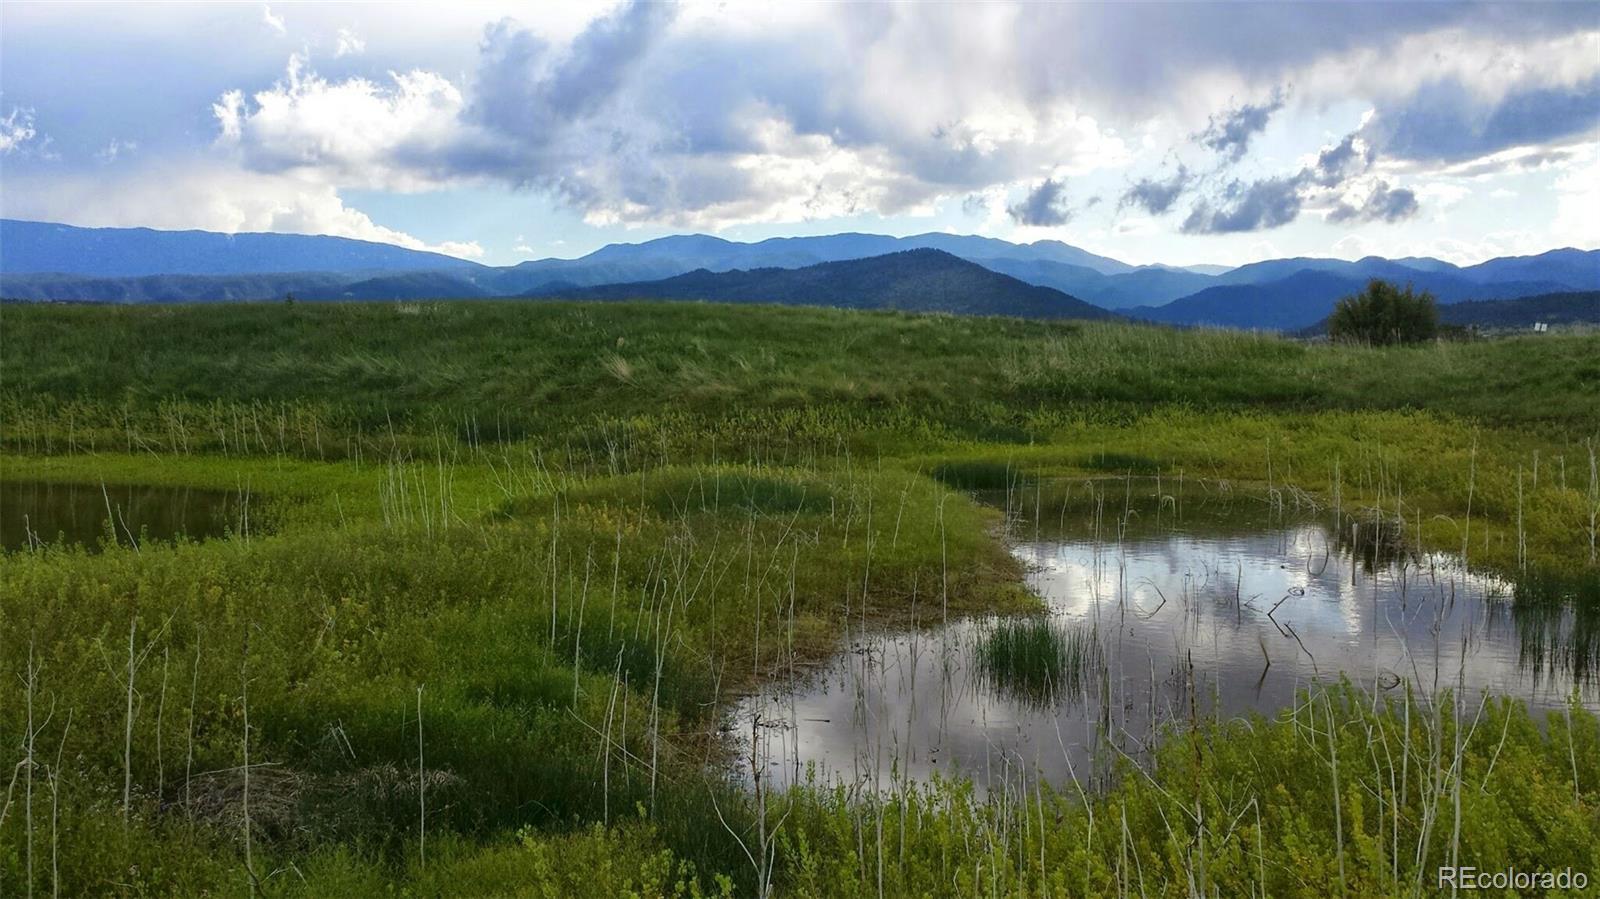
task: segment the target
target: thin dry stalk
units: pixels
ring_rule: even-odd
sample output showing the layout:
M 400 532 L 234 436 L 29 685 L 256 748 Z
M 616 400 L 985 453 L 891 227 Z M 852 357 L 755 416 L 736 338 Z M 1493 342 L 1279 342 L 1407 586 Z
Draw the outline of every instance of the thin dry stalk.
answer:
M 418 770 L 419 828 L 419 864 L 424 870 L 426 865 L 425 839 L 426 831 L 426 781 L 423 750 L 423 726 L 422 705 L 424 685 L 418 685 L 417 690 L 417 724 Z

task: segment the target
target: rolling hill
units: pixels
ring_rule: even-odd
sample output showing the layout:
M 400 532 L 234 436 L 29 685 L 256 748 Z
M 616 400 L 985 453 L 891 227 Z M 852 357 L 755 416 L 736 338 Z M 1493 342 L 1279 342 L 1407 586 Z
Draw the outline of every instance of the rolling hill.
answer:
M 602 300 L 655 299 L 748 302 L 1021 317 L 1105 319 L 1113 314 L 1052 288 L 1032 285 L 939 250 L 915 249 L 862 259 L 827 262 L 796 269 L 769 268 L 715 272 L 704 269 L 655 281 L 583 287 L 545 288 L 531 295 L 569 299 Z

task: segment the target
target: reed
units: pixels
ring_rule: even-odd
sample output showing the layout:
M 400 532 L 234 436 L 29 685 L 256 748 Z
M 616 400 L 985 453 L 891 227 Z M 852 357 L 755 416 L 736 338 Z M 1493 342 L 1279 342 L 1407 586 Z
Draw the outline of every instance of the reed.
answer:
M 1100 653 L 1094 630 L 1086 626 L 1064 626 L 1044 617 L 999 620 L 980 640 L 976 656 L 990 684 L 1006 695 L 1030 705 L 1049 706 L 1081 696 L 1091 673 L 1099 663 Z

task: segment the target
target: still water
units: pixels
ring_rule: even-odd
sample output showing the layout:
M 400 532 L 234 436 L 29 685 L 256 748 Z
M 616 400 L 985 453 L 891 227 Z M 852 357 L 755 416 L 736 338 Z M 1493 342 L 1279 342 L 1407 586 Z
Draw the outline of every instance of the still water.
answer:
M 1408 548 L 1332 516 L 1275 514 L 1235 502 L 1185 508 L 1170 502 L 1150 509 L 1063 515 L 1055 526 L 1031 517 L 1012 521 L 1012 551 L 1026 567 L 1028 585 L 1047 602 L 1050 624 L 1088 644 L 1080 682 L 1045 699 L 985 675 L 979 648 L 997 620 L 954 620 L 922 631 L 858 635 L 824 668 L 751 698 L 735 713 L 735 731 L 755 735 L 769 782 L 781 786 L 815 766 L 824 779 L 888 783 L 891 771 L 918 781 L 959 770 L 982 784 L 1023 771 L 1062 783 L 1085 777 L 1120 751 L 1141 760 L 1165 724 L 1201 717 L 1271 713 L 1292 703 L 1300 689 L 1345 678 L 1368 691 L 1391 696 L 1451 689 L 1470 700 L 1469 715 L 1484 692 L 1521 698 L 1537 709 L 1561 708 L 1575 689 L 1583 705 L 1600 711 L 1600 583 L 1526 577 L 1515 582 L 1474 571 L 1452 555 Z
M 14 551 L 42 545 L 79 545 L 95 551 L 104 541 L 122 543 L 170 540 L 180 536 L 196 540 L 218 537 L 246 526 L 247 500 L 235 493 L 179 487 L 112 486 L 11 481 L 0 481 L 0 551 Z

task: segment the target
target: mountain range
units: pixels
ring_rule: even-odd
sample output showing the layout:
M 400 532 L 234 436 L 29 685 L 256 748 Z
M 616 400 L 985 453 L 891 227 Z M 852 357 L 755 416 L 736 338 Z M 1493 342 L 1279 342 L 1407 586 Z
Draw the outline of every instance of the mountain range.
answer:
M 819 263 L 799 268 L 767 268 L 714 272 L 704 268 L 661 280 L 582 287 L 546 286 L 527 295 L 592 300 L 663 299 L 777 303 L 789 305 L 825 305 L 845 308 L 884 309 L 976 315 L 1095 319 L 1115 317 L 1113 313 L 1051 288 L 1030 284 L 937 249 L 919 248 L 863 258 Z
M 392 245 L 338 237 L 272 233 L 227 234 L 202 231 L 164 231 L 145 228 L 87 228 L 0 218 L 0 273 L 53 273 L 100 277 L 135 277 L 153 275 L 218 275 L 420 270 L 482 268 L 475 263 L 438 253 L 414 250 Z
M 740 300 L 1055 317 L 1064 309 L 1086 318 L 1107 310 L 1156 322 L 1296 331 L 1324 319 L 1338 299 L 1376 277 L 1429 289 L 1445 304 L 1600 289 L 1600 251 L 1560 249 L 1534 256 L 1504 257 L 1465 267 L 1426 257 L 1347 260 L 1302 257 L 1268 260 L 1237 267 L 1132 265 L 1051 239 L 1023 244 L 985 237 L 934 233 L 904 237 L 851 233 L 738 242 L 705 235 L 679 235 L 633 244 L 611 244 L 577 259 L 539 259 L 501 268 L 380 243 L 323 236 L 81 228 L 49 223 L 0 220 L 0 294 L 10 299 L 109 302 L 190 302 L 296 298 L 366 300 L 527 296 L 608 299 L 617 297 Z M 977 292 L 958 299 L 955 289 Z M 838 265 L 876 259 L 872 265 Z

